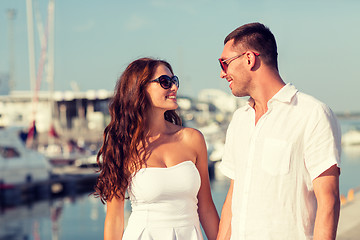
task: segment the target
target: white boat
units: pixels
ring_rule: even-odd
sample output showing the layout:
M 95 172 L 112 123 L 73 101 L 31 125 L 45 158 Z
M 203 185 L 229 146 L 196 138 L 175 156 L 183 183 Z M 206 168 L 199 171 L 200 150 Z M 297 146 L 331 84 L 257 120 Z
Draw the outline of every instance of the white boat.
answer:
M 88 157 L 80 158 L 76 160 L 75 161 L 74 165 L 78 168 L 89 168 L 98 169 L 99 167 L 97 161 L 97 154 L 95 154 Z
M 21 128 L 17 127 L 8 127 L 6 128 L 0 128 L 0 189 L 11 189 L 26 184 L 36 184 L 50 179 L 51 171 L 51 167 L 45 156 L 36 151 L 33 150 L 26 147 L 22 139 L 20 138 Z
M 360 131 L 355 129 L 353 129 L 348 131 L 342 135 L 342 145 L 346 146 L 353 145 L 360 145 Z
M 63 144 L 50 144 L 47 146 L 42 146 L 38 148 L 38 151 L 46 156 L 50 164 L 54 167 L 59 167 L 70 166 L 74 165 L 75 161 L 78 159 L 86 158 L 92 156 L 92 152 L 86 148 L 82 147 L 79 147 L 75 141 L 70 140 Z
M 99 175 L 98 174 L 98 172 L 99 168 L 97 162 L 97 155 L 90 155 L 92 156 L 84 157 L 75 160 L 73 164 L 69 165 L 55 166 L 54 165 L 53 172 L 56 175 L 65 175 L 70 176 L 72 175 L 81 176 L 81 175 L 90 177 Z

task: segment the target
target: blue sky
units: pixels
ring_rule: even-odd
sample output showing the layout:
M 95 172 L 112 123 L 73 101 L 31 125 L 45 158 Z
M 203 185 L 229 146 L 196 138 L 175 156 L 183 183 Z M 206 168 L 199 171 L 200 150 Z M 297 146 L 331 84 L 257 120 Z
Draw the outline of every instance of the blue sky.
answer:
M 194 96 L 203 88 L 217 88 L 229 93 L 228 84 L 219 77 L 220 69 L 217 61 L 222 51 L 225 36 L 240 25 L 251 22 L 259 21 L 268 26 L 274 34 L 278 44 L 280 73 L 285 82 L 291 82 L 300 90 L 314 96 L 328 104 L 335 112 L 360 111 L 360 27 L 360 1 L 354 0 L 333 1 L 329 0 L 276 1 L 264 0 L 253 1 L 177 0 L 135 0 L 131 1 L 111 0 L 55 0 L 55 91 L 71 90 L 71 83 L 76 82 L 81 90 L 100 89 L 113 90 L 116 80 L 127 65 L 136 58 L 148 56 L 169 60 L 181 82 L 179 93 L 183 95 Z M 28 62 L 26 11 L 26 0 L 0 0 L 0 73 L 7 73 L 9 69 L 9 47 L 7 9 L 16 9 L 17 13 L 14 23 L 15 67 L 15 90 L 30 90 Z M 38 5 L 44 23 L 48 15 L 46 11 L 48 0 L 34 0 L 34 6 Z M 36 56 L 37 62 L 40 54 L 40 47 L 36 30 Z M 47 86 L 44 79 L 41 88 L 45 90 Z

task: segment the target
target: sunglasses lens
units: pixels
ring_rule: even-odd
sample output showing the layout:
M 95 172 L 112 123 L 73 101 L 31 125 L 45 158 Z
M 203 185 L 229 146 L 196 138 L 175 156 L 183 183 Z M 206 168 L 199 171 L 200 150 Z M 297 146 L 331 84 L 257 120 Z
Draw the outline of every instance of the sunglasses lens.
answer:
M 220 64 L 221 69 L 222 69 L 225 73 L 227 68 L 226 65 L 223 61 L 222 59 L 218 59 Z
M 177 88 L 179 88 L 179 80 L 177 76 L 173 76 L 172 78 L 172 82 L 176 85 Z
M 164 75 L 159 78 L 159 82 L 162 88 L 163 87 L 164 89 L 168 89 L 172 86 L 172 82 L 170 77 L 165 75 Z

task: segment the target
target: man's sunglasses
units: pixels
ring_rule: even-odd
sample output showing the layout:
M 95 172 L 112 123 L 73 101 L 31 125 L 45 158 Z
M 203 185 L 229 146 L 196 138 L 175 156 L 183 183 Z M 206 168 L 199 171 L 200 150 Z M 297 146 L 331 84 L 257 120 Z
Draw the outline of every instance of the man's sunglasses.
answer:
M 218 59 L 222 70 L 226 73 L 229 65 L 232 61 L 244 55 L 247 52 L 245 52 L 239 55 L 237 55 L 233 57 L 228 58 L 224 60 L 223 60 L 220 58 Z M 259 56 L 260 54 L 255 52 L 251 52 L 256 56 Z
M 170 77 L 166 75 L 162 75 L 158 78 L 150 81 L 151 82 L 159 82 L 160 86 L 165 89 L 168 89 L 172 87 L 172 84 L 175 84 L 176 87 L 179 88 L 179 80 L 177 76 Z

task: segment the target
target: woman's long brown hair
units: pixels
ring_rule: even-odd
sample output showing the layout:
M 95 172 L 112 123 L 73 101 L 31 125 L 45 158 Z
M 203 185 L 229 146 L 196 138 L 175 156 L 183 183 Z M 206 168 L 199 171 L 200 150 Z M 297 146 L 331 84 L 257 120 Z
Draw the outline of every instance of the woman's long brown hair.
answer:
M 100 198 L 103 203 L 115 197 L 124 199 L 126 190 L 131 180 L 132 173 L 136 173 L 143 165 L 146 165 L 146 155 L 145 142 L 147 121 L 146 114 L 150 104 L 145 91 L 146 87 L 153 76 L 156 69 L 159 65 L 164 65 L 173 73 L 171 66 L 166 61 L 147 58 L 142 58 L 132 62 L 123 73 L 118 80 L 115 88 L 114 95 L 109 104 L 109 109 L 111 120 L 107 127 L 105 128 L 103 136 L 103 144 L 97 155 L 97 162 L 100 169 L 100 173 L 95 186 L 95 191 L 94 195 Z M 164 115 L 165 120 L 181 126 L 181 120 L 175 110 L 167 110 Z

